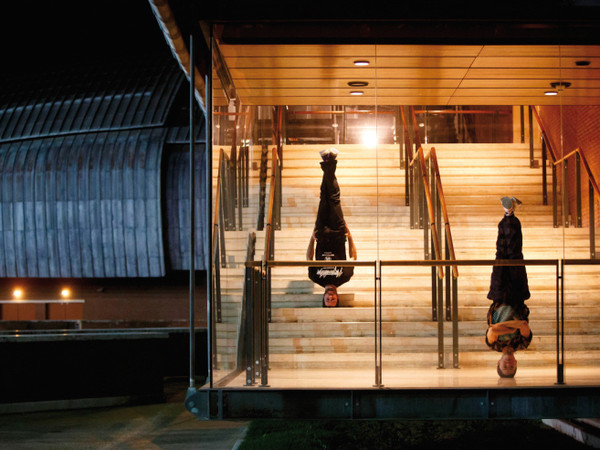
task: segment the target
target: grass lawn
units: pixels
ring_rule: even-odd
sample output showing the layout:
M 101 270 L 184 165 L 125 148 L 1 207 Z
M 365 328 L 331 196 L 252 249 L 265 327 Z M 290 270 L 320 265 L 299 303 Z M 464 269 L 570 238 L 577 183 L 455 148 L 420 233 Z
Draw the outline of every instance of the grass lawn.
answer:
M 278 420 L 256 420 L 251 422 L 244 440 L 238 450 L 264 450 L 273 449 L 282 450 L 305 449 L 424 449 L 441 449 L 445 450 L 460 449 L 492 450 L 496 449 L 511 450 L 544 448 L 549 449 L 590 449 L 578 441 L 566 436 L 536 420 L 462 420 L 432 421 L 394 420 L 384 421 Z

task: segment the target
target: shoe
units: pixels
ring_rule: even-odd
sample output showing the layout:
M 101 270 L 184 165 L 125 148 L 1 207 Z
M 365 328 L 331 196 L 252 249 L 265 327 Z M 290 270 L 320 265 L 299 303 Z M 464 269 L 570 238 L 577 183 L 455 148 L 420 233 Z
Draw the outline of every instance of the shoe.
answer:
M 319 152 L 323 160 L 323 161 L 334 160 L 335 160 L 337 156 L 339 153 L 339 151 L 333 147 L 330 148 L 322 150 Z

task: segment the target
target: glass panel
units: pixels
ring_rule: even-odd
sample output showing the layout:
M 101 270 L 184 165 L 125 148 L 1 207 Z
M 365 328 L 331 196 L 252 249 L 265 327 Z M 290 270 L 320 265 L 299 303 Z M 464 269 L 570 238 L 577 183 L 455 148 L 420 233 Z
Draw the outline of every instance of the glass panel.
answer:
M 245 262 L 256 258 L 260 261 L 262 237 L 257 235 L 258 212 L 264 209 L 264 192 L 260 190 L 266 180 L 259 181 L 261 173 L 266 176 L 265 168 L 261 168 L 262 147 L 255 142 L 254 136 L 256 132 L 252 125 L 260 120 L 256 118 L 257 110 L 243 105 L 227 105 L 222 91 L 218 88 L 214 93 L 213 126 L 213 217 L 214 281 L 212 305 L 214 317 L 212 382 L 218 385 L 233 377 L 244 376 L 245 368 L 239 364 L 244 342 L 240 331 L 244 302 L 244 290 L 247 286 Z M 258 133 L 258 143 L 262 139 Z
M 560 60 L 560 76 L 556 79 L 557 105 L 543 113 L 559 143 L 562 161 L 558 165 L 562 219 L 561 227 L 564 238 L 564 341 L 564 361 L 566 382 L 588 383 L 590 379 L 598 379 L 600 364 L 597 345 L 599 332 L 598 317 L 599 293 L 597 256 L 598 190 L 598 145 L 600 141 L 595 125 L 600 113 L 600 107 L 592 69 L 596 56 L 600 54 L 600 46 L 561 45 L 558 49 Z
M 530 325 L 534 337 L 528 349 L 519 349 L 519 378 L 502 384 L 554 384 L 556 372 L 555 352 L 556 260 L 564 257 L 587 258 L 590 248 L 585 208 L 581 209 L 582 229 L 574 225 L 572 182 L 557 163 L 583 135 L 568 133 L 594 115 L 593 106 L 566 105 L 565 87 L 554 99 L 544 95 L 539 79 L 528 97 L 514 97 L 515 105 L 507 104 L 504 94 L 521 89 L 487 70 L 510 51 L 511 58 L 505 61 L 508 71 L 539 70 L 537 56 L 553 67 L 561 60 L 558 46 L 471 47 L 333 46 L 325 49 L 317 45 L 288 48 L 284 46 L 245 46 L 243 56 L 230 48 L 224 51 L 240 80 L 241 96 L 261 104 L 249 107 L 230 101 L 219 87 L 215 94 L 214 125 L 215 188 L 219 149 L 230 156 L 237 115 L 250 112 L 245 139 L 236 131 L 236 153 L 244 141 L 250 148 L 249 207 L 244 210 L 242 227 L 224 231 L 227 256 L 220 272 L 222 321 L 217 323 L 215 380 L 234 373 L 233 386 L 267 384 L 272 387 L 402 386 L 497 386 L 496 365 L 500 355 L 486 347 L 487 313 L 492 303 L 489 295 L 495 259 L 525 259 L 529 293 Z M 339 287 L 339 308 L 322 309 L 323 288 L 308 277 L 306 254 L 319 209 L 320 188 L 324 173 L 319 152 L 333 146 L 337 151 L 336 177 L 341 191 L 341 207 L 361 262 L 350 280 Z M 270 284 L 265 285 L 265 340 L 251 364 L 240 364 L 241 351 L 261 340 L 243 333 L 253 326 L 245 318 L 243 292 L 247 236 L 252 230 L 258 234 L 254 261 L 274 261 L 274 266 L 258 278 Z M 424 74 L 406 78 L 407 71 L 389 69 L 399 57 L 406 64 L 417 64 L 408 55 L 427 54 L 429 67 L 444 67 L 446 56 L 472 52 L 466 59 L 482 57 L 457 87 L 445 76 L 433 80 L 456 92 L 445 104 L 420 84 L 434 83 Z M 290 72 L 295 57 L 308 66 L 316 54 L 334 67 L 350 65 L 358 50 L 370 58 L 369 72 L 346 71 L 342 80 L 332 80 L 325 74 L 310 80 L 306 71 Z M 500 200 L 505 197 L 518 199 L 511 230 L 523 237 L 508 254 L 499 251 L 502 239 L 499 226 L 509 208 Z M 263 55 L 285 59 L 283 82 L 270 87 L 278 75 L 276 66 L 263 78 L 256 64 L 272 64 Z M 269 219 L 273 157 L 280 162 L 281 186 L 273 191 L 275 219 Z M 440 269 L 421 262 L 451 258 L 468 263 Z M 350 101 L 348 81 L 362 83 L 362 102 Z M 264 255 L 269 223 L 275 230 L 270 239 L 274 255 Z M 517 266 L 495 266 L 500 272 L 523 271 Z M 576 49 L 562 49 L 563 54 L 575 58 Z M 381 278 L 376 277 L 375 261 L 381 262 Z M 582 294 L 570 286 L 573 299 Z M 273 153 L 279 139 L 282 151 Z M 584 331 L 594 333 L 592 323 Z M 581 47 L 582 55 L 593 49 Z
M 600 273 L 600 265 L 566 264 L 564 275 L 565 286 L 564 303 L 564 316 L 559 315 L 559 319 L 564 317 L 564 341 L 558 343 L 564 346 L 564 355 L 561 360 L 565 368 L 565 382 L 569 384 L 596 384 L 600 374 L 600 351 L 598 344 L 599 315 L 598 310 L 598 281 Z M 553 318 L 556 326 L 556 314 Z

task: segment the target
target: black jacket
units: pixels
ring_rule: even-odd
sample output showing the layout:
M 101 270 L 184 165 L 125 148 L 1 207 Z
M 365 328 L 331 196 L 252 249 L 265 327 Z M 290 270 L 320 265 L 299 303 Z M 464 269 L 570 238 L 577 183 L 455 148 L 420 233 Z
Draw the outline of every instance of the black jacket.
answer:
M 528 285 L 528 279 L 525 266 L 494 266 L 492 271 L 490 289 L 487 298 L 496 302 L 514 305 L 517 305 L 530 298 L 530 293 Z M 496 246 L 496 259 L 523 259 L 522 248 L 522 237 L 521 224 L 518 218 L 511 214 L 504 217 L 500 222 L 498 226 L 498 234 Z

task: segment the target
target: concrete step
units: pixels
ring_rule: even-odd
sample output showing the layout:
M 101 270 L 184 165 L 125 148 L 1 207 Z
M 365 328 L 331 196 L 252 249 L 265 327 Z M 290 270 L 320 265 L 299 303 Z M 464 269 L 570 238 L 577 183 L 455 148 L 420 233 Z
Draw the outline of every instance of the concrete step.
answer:
M 298 352 L 316 353 L 331 351 L 352 353 L 373 351 L 374 339 L 372 334 L 362 335 L 358 334 L 350 336 L 313 336 L 309 337 L 289 336 L 269 336 L 269 351 L 275 353 Z M 406 352 L 435 351 L 438 345 L 437 324 L 431 323 L 428 327 L 422 324 L 425 329 L 416 334 L 398 334 L 392 335 L 382 334 L 382 344 L 384 351 L 406 353 Z M 565 348 L 580 350 L 600 350 L 600 342 L 595 334 L 572 334 L 564 335 Z M 485 327 L 484 325 L 477 335 L 459 335 L 459 344 L 462 350 L 476 351 L 480 349 L 489 350 L 484 341 Z M 551 333 L 545 334 L 539 334 L 532 328 L 533 338 L 528 350 L 532 351 L 556 349 L 556 335 Z M 451 337 L 450 330 L 444 333 L 446 337 Z
M 303 353 L 271 354 L 269 360 L 270 367 L 274 369 L 280 368 L 291 369 L 325 369 L 333 367 L 343 367 L 347 369 L 363 369 L 374 366 L 375 359 L 373 352 L 357 352 L 350 355 L 333 351 L 317 354 Z M 435 351 L 425 352 L 395 353 L 384 350 L 382 354 L 382 366 L 384 377 L 386 369 L 403 368 L 430 368 L 434 369 L 438 367 L 437 346 Z M 488 367 L 494 370 L 500 354 L 487 350 L 474 352 L 464 351 L 459 352 L 459 367 Z M 552 366 L 556 365 L 556 351 L 532 351 L 526 350 L 518 353 L 519 370 L 523 371 L 528 367 Z M 570 366 L 583 366 L 598 365 L 600 361 L 600 351 L 596 350 L 569 352 L 564 356 L 568 359 Z M 452 368 L 452 355 L 451 351 L 446 350 L 444 355 L 445 367 L 449 369 Z
M 303 324 L 316 324 L 317 327 L 321 327 L 320 323 L 351 323 L 355 324 L 364 322 L 373 323 L 374 319 L 374 307 L 357 307 L 353 308 L 341 307 L 324 309 L 319 306 L 314 307 L 294 308 L 277 308 L 272 310 L 271 324 L 281 323 L 290 324 L 296 323 Z M 391 323 L 423 322 L 432 320 L 432 310 L 431 305 L 421 305 L 419 306 L 382 306 L 381 316 L 383 321 Z M 598 325 L 597 321 L 600 320 L 600 301 L 596 301 L 593 305 L 581 306 L 574 306 L 568 305 L 565 314 L 565 320 L 571 321 L 582 329 L 589 330 Z M 466 308 L 459 308 L 459 314 L 460 328 L 464 323 L 481 322 L 485 323 L 488 307 L 483 305 Z M 530 307 L 530 319 L 532 323 L 536 321 L 549 321 L 553 323 L 556 318 L 556 311 L 552 304 L 546 306 Z M 588 320 L 591 325 L 586 324 L 584 320 Z
M 295 339 L 302 338 L 373 337 L 375 331 L 374 322 L 277 322 L 269 324 L 269 337 L 273 339 L 290 337 Z M 394 337 L 411 337 L 415 338 L 437 336 L 438 332 L 438 322 L 427 321 L 383 321 L 381 328 L 381 334 L 383 338 Z M 589 331 L 597 328 L 600 324 L 600 319 L 596 320 L 565 320 L 565 335 L 586 335 Z M 459 325 L 459 336 L 462 338 L 467 336 L 481 338 L 487 329 L 486 319 L 482 317 L 483 320 L 471 321 L 462 320 Z M 530 320 L 530 325 L 536 336 L 555 336 L 556 330 L 556 322 L 552 320 L 542 320 L 538 318 Z M 444 334 L 447 338 L 452 336 L 451 322 L 444 322 Z

